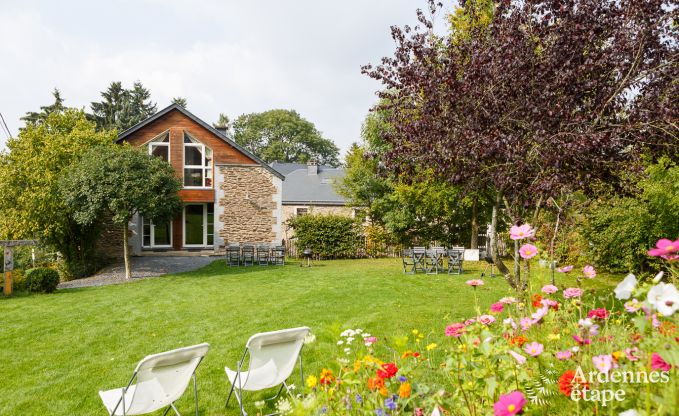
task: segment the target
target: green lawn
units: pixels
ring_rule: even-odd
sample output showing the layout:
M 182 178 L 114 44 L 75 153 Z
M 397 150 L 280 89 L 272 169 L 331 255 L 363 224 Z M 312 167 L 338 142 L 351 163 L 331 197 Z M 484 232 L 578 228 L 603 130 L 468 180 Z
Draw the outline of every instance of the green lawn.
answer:
M 443 331 L 447 323 L 473 315 L 474 301 L 464 281 L 479 276 L 483 264 L 467 263 L 465 275 L 403 275 L 398 259 L 317 261 L 312 269 L 300 268 L 295 262 L 282 267 L 228 268 L 220 261 L 197 271 L 105 287 L 65 290 L 49 295 L 20 296 L 0 300 L 0 415 L 76 414 L 81 415 L 106 415 L 97 391 L 123 386 L 128 380 L 137 362 L 146 355 L 203 342 L 210 343 L 211 349 L 198 371 L 201 415 L 237 414 L 235 400 L 225 412 L 223 403 L 228 392 L 224 365 L 233 367 L 242 353 L 245 342 L 253 333 L 304 325 L 311 327 L 318 340 L 304 349 L 305 373 L 318 372 L 337 350 L 336 337 L 345 328 L 363 328 L 381 338 L 407 334 L 414 328 L 425 331 Z M 502 278 L 486 279 L 486 285 L 479 289 L 482 308 L 511 292 Z M 182 414 L 192 414 L 192 395 L 187 393 L 177 406 Z M 246 396 L 246 404 L 272 394 Z

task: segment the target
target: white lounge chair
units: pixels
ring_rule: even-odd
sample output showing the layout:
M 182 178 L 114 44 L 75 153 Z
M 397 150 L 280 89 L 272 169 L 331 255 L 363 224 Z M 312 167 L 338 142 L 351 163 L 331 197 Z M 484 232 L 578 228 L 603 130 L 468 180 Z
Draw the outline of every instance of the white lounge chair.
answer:
M 300 376 L 303 382 L 303 373 L 301 353 L 305 337 L 311 330 L 307 327 L 302 327 L 255 334 L 249 338 L 245 350 L 236 370 L 225 367 L 226 374 L 231 385 L 230 391 L 226 401 L 226 407 L 234 391 L 242 414 L 246 415 L 243 406 L 243 401 L 241 396 L 243 391 L 258 391 L 274 387 L 281 386 L 278 392 L 272 399 L 278 397 L 284 388 L 290 393 L 286 380 L 290 377 L 298 360 L 299 362 Z M 242 369 L 245 359 L 249 353 L 250 358 L 247 370 Z
M 126 387 L 98 392 L 109 415 L 137 415 L 146 414 L 168 406 L 163 415 L 167 415 L 170 409 L 174 410 L 177 416 L 181 416 L 174 404 L 184 393 L 192 377 L 193 378 L 196 412 L 198 416 L 198 397 L 196 381 L 196 369 L 208 351 L 210 344 L 204 343 L 197 345 L 178 349 L 148 356 L 140 361 Z

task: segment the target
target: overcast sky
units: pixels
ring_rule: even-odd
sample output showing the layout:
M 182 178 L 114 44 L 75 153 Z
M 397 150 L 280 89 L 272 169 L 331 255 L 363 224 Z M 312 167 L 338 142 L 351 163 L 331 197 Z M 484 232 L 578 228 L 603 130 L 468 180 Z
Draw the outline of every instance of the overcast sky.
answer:
M 187 97 L 189 110 L 207 122 L 216 121 L 221 111 L 233 119 L 241 114 L 279 108 L 296 110 L 339 146 L 343 154 L 352 142 L 359 140 L 361 122 L 374 101 L 379 84 L 359 72 L 362 64 L 379 63 L 380 57 L 394 53 L 394 43 L 390 36 L 390 25 L 416 24 L 416 8 L 426 8 L 425 0 L 354 0 L 302 1 L 294 0 L 188 1 L 174 0 L 60 1 L 0 0 L 0 110 L 14 136 L 23 124 L 18 118 L 52 102 L 51 91 L 57 86 L 69 107 L 88 107 L 112 81 L 122 81 L 127 88 L 137 79 L 149 89 L 159 110 L 169 104 L 173 96 Z M 5 135 L 0 132 L 0 148 L 4 147 Z M 436 30 L 443 25 L 440 18 Z

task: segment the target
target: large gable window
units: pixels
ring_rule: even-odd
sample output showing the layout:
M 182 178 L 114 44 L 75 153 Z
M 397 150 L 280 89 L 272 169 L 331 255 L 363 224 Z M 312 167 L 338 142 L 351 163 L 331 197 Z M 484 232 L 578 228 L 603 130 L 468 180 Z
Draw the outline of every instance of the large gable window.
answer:
M 190 188 L 207 188 L 212 187 L 212 150 L 186 133 L 184 133 L 184 186 Z
M 153 156 L 158 157 L 167 162 L 169 162 L 170 158 L 169 145 L 169 133 L 165 132 L 156 138 L 152 140 L 148 143 L 148 149 L 149 155 Z

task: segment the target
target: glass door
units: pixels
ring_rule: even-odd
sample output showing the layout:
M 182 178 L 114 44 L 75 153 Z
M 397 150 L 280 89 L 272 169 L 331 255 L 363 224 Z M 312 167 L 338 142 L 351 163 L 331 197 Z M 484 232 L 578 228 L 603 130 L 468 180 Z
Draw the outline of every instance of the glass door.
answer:
M 200 204 L 187 204 L 184 208 L 184 246 L 189 247 L 195 247 L 212 246 L 214 238 L 214 204 L 210 203 L 204 203 Z

